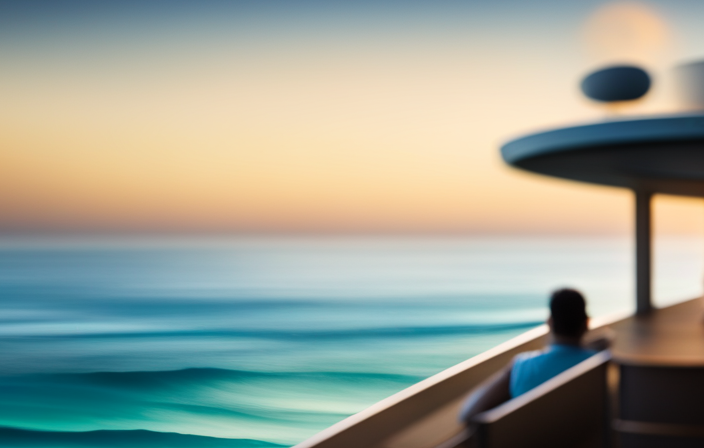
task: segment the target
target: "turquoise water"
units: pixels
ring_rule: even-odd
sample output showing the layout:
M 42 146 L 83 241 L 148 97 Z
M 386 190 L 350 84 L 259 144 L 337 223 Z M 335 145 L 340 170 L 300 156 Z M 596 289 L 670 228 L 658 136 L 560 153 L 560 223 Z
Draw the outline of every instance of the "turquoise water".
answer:
M 593 316 L 632 308 L 631 243 L 625 238 L 508 238 L 238 238 L 197 240 L 23 241 L 3 240 L 0 246 L 0 446 L 229 447 L 290 446 L 404 388 L 537 325 L 546 318 L 546 293 L 559 286 L 575 286 L 587 294 Z M 700 240 L 675 239 L 659 244 L 656 291 L 661 303 L 697 295 L 701 282 Z

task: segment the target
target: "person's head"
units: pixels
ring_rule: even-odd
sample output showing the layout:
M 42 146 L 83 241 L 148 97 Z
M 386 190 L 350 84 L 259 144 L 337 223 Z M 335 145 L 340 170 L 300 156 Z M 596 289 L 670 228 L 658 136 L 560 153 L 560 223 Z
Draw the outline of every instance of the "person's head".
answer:
M 551 313 L 549 321 L 551 330 L 555 336 L 577 339 L 581 338 L 588 328 L 588 317 L 586 311 L 586 303 L 582 294 L 575 290 L 566 288 L 554 291 L 551 296 L 550 303 L 550 309 Z

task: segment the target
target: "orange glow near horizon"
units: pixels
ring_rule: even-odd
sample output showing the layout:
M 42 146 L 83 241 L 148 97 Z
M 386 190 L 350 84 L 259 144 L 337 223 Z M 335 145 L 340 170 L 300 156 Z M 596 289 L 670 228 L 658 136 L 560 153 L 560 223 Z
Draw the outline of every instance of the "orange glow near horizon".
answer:
M 600 118 L 604 113 L 581 99 L 576 86 L 581 75 L 592 66 L 578 55 L 578 31 L 547 49 L 520 45 L 502 35 L 439 42 L 443 45 L 377 45 L 373 42 L 328 47 L 291 49 L 271 42 L 256 49 L 234 46 L 223 53 L 166 53 L 153 58 L 142 56 L 59 62 L 54 59 L 13 64 L 0 72 L 0 149 L 0 231 L 37 230 L 275 232 L 625 233 L 630 231 L 630 193 L 549 179 L 515 171 L 502 164 L 498 152 L 501 140 L 518 133 Z M 634 112 L 664 111 L 669 105 L 656 93 L 652 101 Z M 664 228 L 676 233 L 692 230 L 670 219 Z

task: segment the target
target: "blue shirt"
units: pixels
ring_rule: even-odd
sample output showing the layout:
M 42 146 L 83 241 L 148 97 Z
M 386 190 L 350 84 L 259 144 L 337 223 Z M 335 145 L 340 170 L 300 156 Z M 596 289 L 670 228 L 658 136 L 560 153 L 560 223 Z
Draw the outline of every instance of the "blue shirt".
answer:
M 594 355 L 597 352 L 572 345 L 552 344 L 544 350 L 521 353 L 515 357 L 510 376 L 510 392 L 512 399 L 530 390 L 566 370 Z

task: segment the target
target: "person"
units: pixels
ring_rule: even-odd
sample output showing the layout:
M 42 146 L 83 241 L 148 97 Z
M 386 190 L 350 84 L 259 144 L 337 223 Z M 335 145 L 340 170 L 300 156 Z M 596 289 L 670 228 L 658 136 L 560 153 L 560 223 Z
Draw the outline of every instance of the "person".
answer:
M 588 328 L 589 319 L 586 310 L 586 303 L 581 293 L 573 289 L 560 289 L 552 293 L 550 301 L 550 316 L 547 322 L 550 332 L 550 343 L 544 350 L 525 352 L 518 355 L 507 366 L 473 390 L 463 404 L 459 417 L 462 422 L 468 423 L 474 415 L 497 406 L 528 391 L 595 354 L 596 350 L 582 346 L 582 339 Z

